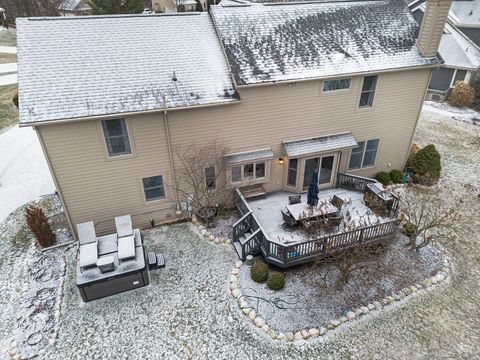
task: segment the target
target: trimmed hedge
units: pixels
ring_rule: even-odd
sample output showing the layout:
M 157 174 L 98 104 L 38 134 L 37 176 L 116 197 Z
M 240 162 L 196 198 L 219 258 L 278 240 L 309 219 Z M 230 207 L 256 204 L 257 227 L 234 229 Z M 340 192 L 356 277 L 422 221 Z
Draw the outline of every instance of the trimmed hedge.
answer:
M 285 285 L 285 277 L 283 273 L 277 272 L 271 272 L 268 277 L 267 284 L 268 287 L 273 290 L 278 290 L 282 289 Z
M 441 157 L 439 153 L 436 149 L 434 145 L 430 144 L 419 150 L 413 157 L 408 160 L 407 164 L 407 168 L 413 172 L 412 178 L 413 182 L 418 183 L 425 185 L 434 185 L 438 180 L 440 176 L 441 170 Z
M 256 282 L 260 282 L 258 283 L 264 282 L 267 280 L 269 272 L 268 270 L 268 266 L 263 262 L 257 260 L 253 265 L 250 270 L 251 278 Z
M 403 172 L 402 172 L 398 170 L 392 170 L 391 172 L 390 170 L 390 175 L 391 181 L 398 184 L 399 183 L 403 183 L 403 180 L 404 176 Z
M 375 179 L 381 183 L 385 186 L 389 184 L 391 180 L 390 175 L 389 173 L 383 172 L 379 172 L 375 177 Z

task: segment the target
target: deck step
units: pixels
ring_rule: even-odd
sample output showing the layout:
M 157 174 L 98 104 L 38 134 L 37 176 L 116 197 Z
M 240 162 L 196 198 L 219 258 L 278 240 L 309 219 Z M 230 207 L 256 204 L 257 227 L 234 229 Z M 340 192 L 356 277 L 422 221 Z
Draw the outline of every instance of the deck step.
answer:
M 247 240 L 252 234 L 249 232 L 248 232 L 243 235 L 239 237 L 239 241 L 243 246 L 247 241 Z
M 238 242 L 234 242 L 233 245 L 237 254 L 239 257 L 239 259 L 243 261 L 244 260 L 243 256 L 243 252 L 241 244 Z

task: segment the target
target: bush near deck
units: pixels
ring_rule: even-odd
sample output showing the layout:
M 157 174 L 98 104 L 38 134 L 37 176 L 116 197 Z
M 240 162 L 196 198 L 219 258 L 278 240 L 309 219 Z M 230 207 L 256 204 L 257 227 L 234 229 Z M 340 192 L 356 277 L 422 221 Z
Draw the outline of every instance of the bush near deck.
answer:
M 424 185 L 433 185 L 437 183 L 441 172 L 441 157 L 434 145 L 430 144 L 421 149 L 407 161 L 407 169 L 411 170 L 413 174 L 412 179 L 414 183 L 418 183 Z

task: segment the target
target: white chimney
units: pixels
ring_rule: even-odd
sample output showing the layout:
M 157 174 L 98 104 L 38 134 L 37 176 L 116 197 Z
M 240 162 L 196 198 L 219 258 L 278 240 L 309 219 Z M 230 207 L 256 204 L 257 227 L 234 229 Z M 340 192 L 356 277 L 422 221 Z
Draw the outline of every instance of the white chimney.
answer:
M 452 0 L 426 0 L 426 6 L 421 25 L 417 41 L 417 46 L 424 57 L 433 57 L 437 54 L 444 27 L 447 20 Z

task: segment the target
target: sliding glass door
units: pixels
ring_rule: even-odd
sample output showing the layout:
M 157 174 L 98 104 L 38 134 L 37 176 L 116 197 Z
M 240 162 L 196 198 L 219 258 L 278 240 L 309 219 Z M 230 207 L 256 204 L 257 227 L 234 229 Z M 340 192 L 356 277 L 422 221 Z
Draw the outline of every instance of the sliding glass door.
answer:
M 318 183 L 320 188 L 325 188 L 333 186 L 334 169 L 336 161 L 336 155 L 326 155 L 321 157 L 306 159 L 305 162 L 303 182 L 303 190 L 308 190 L 313 174 L 316 170 L 318 173 Z

